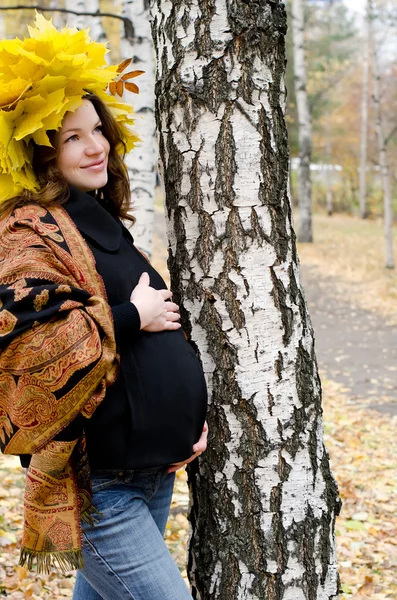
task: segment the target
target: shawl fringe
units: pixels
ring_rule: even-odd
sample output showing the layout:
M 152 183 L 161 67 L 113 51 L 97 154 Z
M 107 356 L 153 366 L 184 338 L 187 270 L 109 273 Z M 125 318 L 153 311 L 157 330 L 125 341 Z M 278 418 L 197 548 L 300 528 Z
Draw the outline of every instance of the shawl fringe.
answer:
M 45 552 L 32 550 L 26 547 L 22 547 L 20 556 L 19 565 L 24 566 L 29 570 L 32 570 L 35 565 L 38 574 L 50 574 L 52 567 L 59 567 L 63 573 L 71 570 L 80 569 L 83 567 L 83 560 L 82 551 L 78 549 L 70 551 Z
M 93 527 L 100 520 L 96 517 L 101 515 L 102 513 L 96 509 L 92 504 L 88 508 L 81 513 L 80 517 L 82 521 Z

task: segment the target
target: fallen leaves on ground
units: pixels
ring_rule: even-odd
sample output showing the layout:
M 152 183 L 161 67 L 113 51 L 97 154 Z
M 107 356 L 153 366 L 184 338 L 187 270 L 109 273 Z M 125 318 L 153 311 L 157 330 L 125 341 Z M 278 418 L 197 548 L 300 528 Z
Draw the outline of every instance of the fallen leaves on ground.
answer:
M 19 546 L 22 534 L 23 518 L 23 508 L 24 470 L 20 466 L 19 460 L 15 457 L 0 454 L 0 479 L 2 483 L 0 487 L 0 597 L 5 597 L 11 600 L 59 600 L 72 597 L 74 582 L 74 573 L 65 575 L 55 568 L 49 575 L 38 575 L 33 572 L 28 572 L 26 568 L 18 566 L 19 556 Z M 188 536 L 188 523 L 186 514 L 188 505 L 188 494 L 185 470 L 179 470 L 177 474 L 170 515 L 165 534 L 166 542 L 186 580 L 186 544 Z
M 397 438 L 397 418 L 360 407 L 341 391 L 343 387 L 328 380 L 324 380 L 325 441 L 331 458 L 331 466 L 338 483 L 343 504 L 342 511 L 336 525 L 340 575 L 343 592 L 341 600 L 357 599 L 380 600 L 397 598 Z
M 349 400 L 342 387 L 329 380 L 323 380 L 326 442 L 331 459 L 331 466 L 338 483 L 343 501 L 342 513 L 337 522 L 337 535 L 339 562 L 343 593 L 341 600 L 359 599 L 384 600 L 397 598 L 397 427 L 397 419 L 361 407 Z M 17 566 L 19 554 L 18 544 L 21 537 L 24 474 L 16 458 L 0 455 L 0 476 L 2 483 L 0 494 L 0 589 L 8 599 L 57 600 L 71 596 L 74 578 L 55 571 L 48 576 L 37 575 Z M 178 471 L 175 490 L 165 537 L 171 552 L 185 577 L 186 547 L 188 536 L 188 523 L 186 515 L 188 506 L 188 495 L 185 471 Z

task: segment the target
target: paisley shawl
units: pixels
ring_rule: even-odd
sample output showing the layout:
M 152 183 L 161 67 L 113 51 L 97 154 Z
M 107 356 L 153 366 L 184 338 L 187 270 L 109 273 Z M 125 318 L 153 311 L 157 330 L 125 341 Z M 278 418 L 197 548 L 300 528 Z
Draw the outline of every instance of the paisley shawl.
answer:
M 46 571 L 56 562 L 64 570 L 82 567 L 80 518 L 88 519 L 92 511 L 89 470 L 84 437 L 71 441 L 58 441 L 54 438 L 80 414 L 88 419 L 104 397 L 106 388 L 116 380 L 118 369 L 113 321 L 103 282 L 96 270 L 93 255 L 63 207 L 46 208 L 31 204 L 16 209 L 0 221 L 0 447 L 5 454 L 31 454 L 32 458 L 27 472 L 24 502 L 24 527 L 20 563 L 31 568 L 35 563 L 39 572 Z

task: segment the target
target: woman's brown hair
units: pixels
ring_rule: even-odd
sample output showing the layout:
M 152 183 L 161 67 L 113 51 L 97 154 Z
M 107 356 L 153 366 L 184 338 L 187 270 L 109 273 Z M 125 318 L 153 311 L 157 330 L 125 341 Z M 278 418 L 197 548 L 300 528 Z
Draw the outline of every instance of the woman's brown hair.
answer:
M 110 149 L 108 159 L 108 180 L 106 185 L 95 192 L 95 197 L 104 199 L 111 204 L 114 214 L 121 218 L 135 222 L 135 218 L 129 213 L 131 196 L 128 174 L 124 161 L 126 148 L 120 127 L 103 101 L 95 95 L 87 94 L 84 98 L 92 103 L 101 121 L 103 134 L 110 144 Z M 0 217 L 12 210 L 17 206 L 34 202 L 44 206 L 63 204 L 69 197 L 69 185 L 56 166 L 56 148 L 34 145 L 32 166 L 40 189 L 35 192 L 25 190 L 18 196 L 0 204 Z M 55 145 L 57 132 L 53 131 L 48 133 L 51 142 Z

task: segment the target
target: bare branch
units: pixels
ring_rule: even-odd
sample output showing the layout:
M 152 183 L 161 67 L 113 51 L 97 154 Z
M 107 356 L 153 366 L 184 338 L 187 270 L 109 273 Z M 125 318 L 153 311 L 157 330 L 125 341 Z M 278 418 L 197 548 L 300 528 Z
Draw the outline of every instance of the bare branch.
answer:
M 385 139 L 385 145 L 388 145 L 389 141 L 393 138 L 394 135 L 397 131 L 397 124 L 396 124 L 389 133 Z
M 49 8 L 36 5 L 37 6 L 27 5 L 19 5 L 15 6 L 0 6 L 0 10 L 4 11 L 7 10 L 20 10 L 25 9 L 36 10 L 39 12 L 58 12 L 72 14 L 79 16 L 106 17 L 118 19 L 124 21 L 125 37 L 128 39 L 133 39 L 135 35 L 132 21 L 127 17 L 126 17 L 112 13 L 108 13 L 97 11 L 98 12 L 77 11 L 61 8 Z

